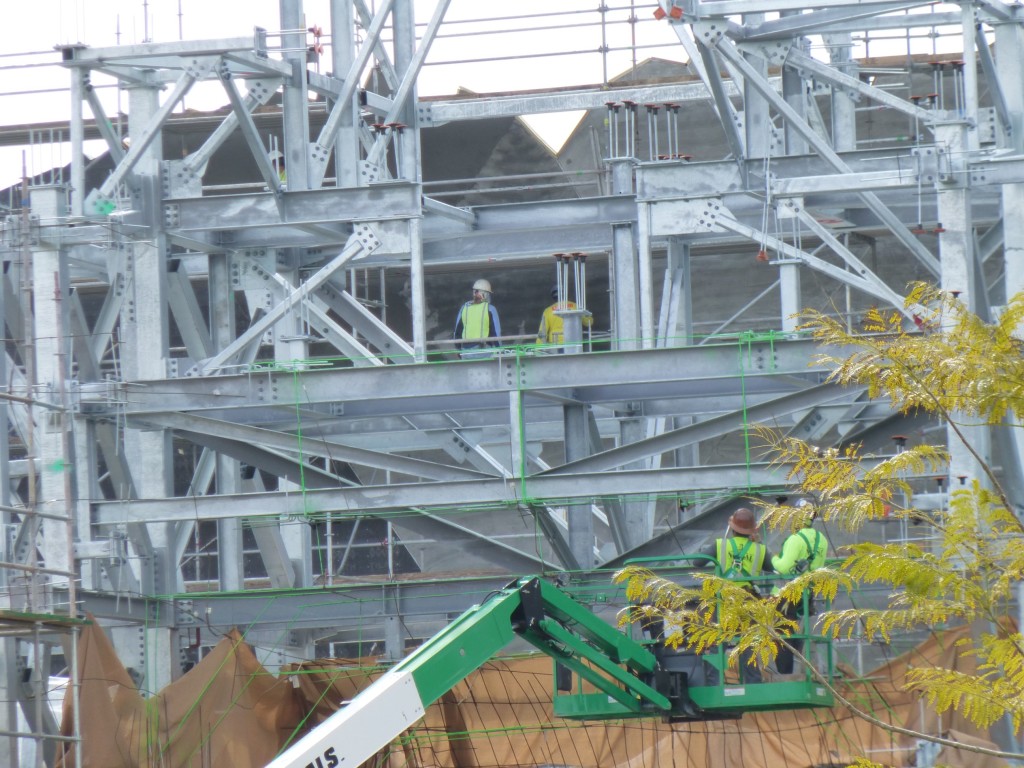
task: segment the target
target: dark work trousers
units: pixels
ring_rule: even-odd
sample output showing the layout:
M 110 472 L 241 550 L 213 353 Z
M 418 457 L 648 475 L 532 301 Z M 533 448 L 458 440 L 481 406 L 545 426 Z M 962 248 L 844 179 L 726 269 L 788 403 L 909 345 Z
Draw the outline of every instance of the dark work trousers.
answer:
M 776 669 L 781 674 L 788 675 L 793 673 L 795 657 L 792 650 L 784 645 L 780 645 L 776 659 Z M 799 625 L 798 633 L 803 635 L 806 631 L 806 618 L 803 613 L 803 605 L 794 605 L 787 602 L 783 610 L 784 615 Z M 804 639 L 796 637 L 785 638 L 789 646 L 798 653 L 803 653 Z M 807 617 L 814 614 L 813 599 L 807 601 L 808 608 Z

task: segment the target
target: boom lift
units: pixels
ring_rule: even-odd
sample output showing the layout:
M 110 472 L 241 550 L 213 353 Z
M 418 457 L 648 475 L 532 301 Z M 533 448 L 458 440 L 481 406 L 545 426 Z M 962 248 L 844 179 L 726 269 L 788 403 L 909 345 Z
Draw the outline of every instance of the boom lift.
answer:
M 266 768 L 355 768 L 416 723 L 431 704 L 519 636 L 555 660 L 557 688 L 554 697 L 554 713 L 563 718 L 588 719 L 659 717 L 675 720 L 704 720 L 740 716 L 744 711 L 832 706 L 831 691 L 813 680 L 744 684 L 726 682 L 724 648 L 700 656 L 634 640 L 608 623 L 559 588 L 534 576 L 509 584 L 469 610 L 378 679 L 353 700 L 275 758 Z M 826 676 L 832 673 L 831 647 L 826 639 L 810 637 L 811 646 L 826 650 Z

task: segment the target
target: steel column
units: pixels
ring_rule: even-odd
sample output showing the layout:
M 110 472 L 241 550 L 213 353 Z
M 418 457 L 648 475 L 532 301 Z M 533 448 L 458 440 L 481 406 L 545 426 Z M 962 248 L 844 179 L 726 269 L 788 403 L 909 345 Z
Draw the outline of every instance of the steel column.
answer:
M 139 132 L 150 139 L 144 152 L 139 153 L 134 168 L 139 187 L 135 193 L 140 209 L 149 212 L 149 229 L 145 236 L 129 244 L 125 280 L 127 298 L 120 316 L 123 375 L 132 381 L 166 374 L 169 342 L 168 311 L 166 283 L 166 240 L 162 230 L 159 176 L 162 145 L 159 130 L 152 127 L 160 110 L 158 88 L 138 85 L 129 90 L 129 135 L 136 150 Z M 173 494 L 170 435 L 163 431 L 143 431 L 127 429 L 124 435 L 124 454 L 132 469 L 137 491 L 141 498 L 167 498 Z M 167 526 L 130 527 L 135 552 L 142 557 L 140 579 L 146 592 L 167 594 L 175 589 L 177 564 L 171 560 Z M 148 653 L 140 673 L 147 687 L 157 691 L 173 679 L 178 669 L 176 641 L 166 629 L 145 629 Z
M 59 523 L 58 518 L 67 516 L 75 500 L 66 498 L 65 472 L 73 472 L 73 458 L 64 453 L 63 431 L 71 428 L 70 415 L 62 413 L 58 394 L 66 384 L 61 378 L 62 369 L 70 359 L 70 344 L 65 342 L 62 349 L 60 341 L 68 338 L 68 302 L 64 299 L 69 293 L 67 262 L 55 248 L 35 249 L 32 260 L 33 314 L 34 327 L 29 330 L 35 340 L 37 366 L 36 377 L 40 389 L 30 395 L 49 402 L 56 408 L 49 412 L 40 412 L 41 418 L 37 420 L 36 441 L 40 483 L 40 502 L 36 510 L 56 517 L 44 521 L 40 547 L 46 567 L 58 571 L 70 571 L 74 564 L 69 560 L 68 545 L 72 522 Z M 32 189 L 33 211 L 44 225 L 59 226 L 67 212 L 65 204 L 66 189 L 61 186 Z M 64 582 L 65 578 L 54 578 L 52 582 Z
M 589 504 L 568 504 L 568 539 L 570 551 L 576 561 L 575 566 L 586 570 L 592 568 L 595 562 L 593 518 Z M 568 462 L 585 458 L 590 452 L 588 416 L 586 406 L 568 405 L 563 407 L 565 457 Z
M 954 124 L 940 127 L 937 136 L 940 146 L 947 154 L 947 176 L 939 184 L 937 192 L 939 217 L 943 230 L 939 236 L 940 259 L 942 268 L 940 287 L 946 291 L 955 292 L 969 309 L 975 311 L 982 299 L 980 295 L 986 288 L 976 281 L 973 222 L 971 214 L 969 180 L 966 173 L 965 162 L 969 131 L 966 124 Z M 964 476 L 984 482 L 984 475 L 980 462 L 991 463 L 991 440 L 988 426 L 961 423 L 957 426 L 974 451 L 965 446 L 951 424 L 947 429 L 947 443 L 950 456 L 950 478 Z
M 308 169 L 309 124 L 306 67 L 306 44 L 305 23 L 302 0 L 279 0 L 282 58 L 292 66 L 291 76 L 285 79 L 283 89 L 284 151 L 287 173 L 288 190 L 305 190 L 310 188 Z M 318 178 L 314 186 L 321 186 Z
M 355 121 L 358 114 L 357 99 L 354 89 L 347 89 L 349 95 L 344 104 L 339 102 L 333 108 L 340 109 L 337 133 L 334 145 L 334 155 L 336 187 L 355 187 L 358 182 L 358 164 L 360 152 L 359 127 Z M 342 78 L 356 57 L 355 41 L 355 16 L 352 0 L 330 0 L 331 31 L 331 59 L 334 78 Z

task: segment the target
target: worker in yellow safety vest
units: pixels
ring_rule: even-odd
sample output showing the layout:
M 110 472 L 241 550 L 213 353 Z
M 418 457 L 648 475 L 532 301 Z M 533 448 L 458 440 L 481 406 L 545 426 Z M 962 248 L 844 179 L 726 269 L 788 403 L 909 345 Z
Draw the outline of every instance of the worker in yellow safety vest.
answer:
M 735 510 L 728 520 L 728 535 L 715 541 L 701 549 L 701 554 L 714 557 L 719 566 L 719 574 L 726 578 L 737 581 L 760 576 L 771 557 L 765 545 L 759 542 L 758 524 L 754 512 L 745 506 Z M 739 667 L 740 679 L 742 683 L 759 683 L 763 680 L 760 668 L 755 665 L 753 654 L 747 651 L 742 654 Z M 753 583 L 746 582 L 745 587 L 755 595 L 761 595 Z
M 500 321 L 497 310 L 491 302 L 493 294 L 491 284 L 486 279 L 478 279 L 473 285 L 473 297 L 463 305 L 458 312 L 452 338 L 460 341 L 459 347 L 463 352 L 462 357 L 471 357 L 480 356 L 479 352 L 473 353 L 472 351 L 498 346 L 498 339 L 501 335 Z
M 716 539 L 713 545 L 706 546 L 701 553 L 713 556 L 719 565 L 721 574 L 727 578 L 739 580 L 748 577 L 756 577 L 762 574 L 765 564 L 771 559 L 766 546 L 759 542 L 758 527 L 755 515 L 749 508 L 740 507 L 730 517 L 728 523 L 728 532 L 732 534 L 724 538 Z M 751 589 L 758 591 L 752 584 Z
M 282 152 L 278 150 L 272 150 L 268 155 L 272 165 L 276 171 L 280 182 L 284 186 L 287 182 L 287 174 L 285 166 L 285 158 Z
M 543 311 L 542 317 L 537 337 L 537 344 L 562 344 L 564 340 L 564 320 L 556 312 L 567 310 L 577 310 L 575 302 L 569 301 L 557 302 L 558 288 L 556 284 L 551 290 L 551 298 L 556 300 Z M 582 318 L 582 326 L 590 328 L 593 323 L 593 316 L 587 315 Z

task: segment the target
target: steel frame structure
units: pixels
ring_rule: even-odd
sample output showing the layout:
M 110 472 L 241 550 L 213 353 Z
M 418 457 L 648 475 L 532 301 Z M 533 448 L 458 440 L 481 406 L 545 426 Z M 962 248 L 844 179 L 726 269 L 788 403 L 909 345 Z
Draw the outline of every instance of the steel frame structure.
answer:
M 0 454 L 10 570 L 31 564 L 31 582 L 53 612 L 79 578 L 84 608 L 128 626 L 122 646 L 171 649 L 134 662 L 152 689 L 176 675 L 188 628 L 242 624 L 277 654 L 267 663 L 311 654 L 314 640 L 327 634 L 382 637 L 393 657 L 402 654 L 402 631 L 424 637 L 509 575 L 554 570 L 587 571 L 659 548 L 658 499 L 711 500 L 785 486 L 780 471 L 753 460 L 710 463 L 698 453 L 709 441 L 742 440 L 747 424 L 767 420 L 815 439 L 843 439 L 887 420 L 888 409 L 826 383 L 789 316 L 806 302 L 799 276 L 809 274 L 905 313 L 899 285 L 850 246 L 851 234 L 883 242 L 885 263 L 910 264 L 984 313 L 1024 286 L 1024 218 L 1004 215 L 1024 202 L 1024 43 L 1019 6 L 984 0 L 936 10 L 922 2 L 829 2 L 810 10 L 787 0 L 661 0 L 649 10 L 676 35 L 700 80 L 419 102 L 416 83 L 444 21 L 449 0 L 439 0 L 418 29 L 412 0 L 332 1 L 332 76 L 309 69 L 300 0 L 281 0 L 281 45 L 271 48 L 265 37 L 61 50 L 71 82 L 70 133 L 73 152 L 69 186 L 32 188 L 30 213 L 3 221 L 3 313 L 9 333 L 0 419 L 23 446 L 20 459 Z M 485 360 L 435 363 L 426 335 L 426 274 L 441 264 L 549 259 L 553 251 L 608 255 L 614 342 L 602 354 L 546 355 L 519 347 Z M 555 200 L 456 208 L 424 194 L 420 131 L 450 122 L 578 109 L 606 115 L 602 191 Z M 693 331 L 694 286 L 703 286 L 697 255 L 738 246 L 765 253 L 776 270 L 780 312 L 775 332 L 696 342 Z M 381 518 L 404 541 L 417 541 L 418 580 L 355 585 L 328 571 L 317 585 L 310 564 L 310 522 Z M 907 78 L 936 65 L 953 73 L 956 108 L 943 108 L 939 93 L 903 98 L 862 69 L 851 53 L 857 31 L 936 29 L 959 28 L 962 64 L 910 62 Z M 712 105 L 729 154 L 693 163 L 676 151 L 642 160 L 636 143 L 641 105 Z M 162 158 L 160 132 L 195 82 L 219 82 L 232 109 L 197 150 L 180 159 Z M 412 338 L 403 338 L 347 289 L 344 273 L 355 267 L 400 273 L 410 286 Z M 197 520 L 218 521 L 219 594 L 186 597 L 179 564 Z M 262 191 L 214 196 L 201 180 L 212 156 L 237 130 L 265 186 Z M 858 149 L 858 104 L 915 125 L 913 142 Z M 93 72 L 113 76 L 129 94 L 128 143 L 115 131 L 90 85 Z M 256 127 L 254 113 L 280 94 L 287 178 L 283 182 Z M 96 189 L 85 185 L 86 104 L 116 166 Z M 256 533 L 269 608 L 253 611 L 243 568 L 242 521 Z M 174 444 L 198 447 L 189 494 L 174 491 Z M 1021 487 L 1017 445 L 997 443 L 1011 487 Z M 330 110 L 318 136 L 309 131 L 310 91 Z M 346 362 L 317 366 L 310 358 L 313 343 L 328 343 Z M 806 242 L 765 227 L 767 210 L 806 235 Z M 970 456 L 954 449 L 951 475 L 977 475 Z M 102 304 L 87 312 L 78 287 L 101 289 Z M 250 323 L 236 327 L 235 294 L 247 301 Z M 184 352 L 169 349 L 171 321 L 182 337 Z M 381 73 L 378 91 L 365 84 L 370 67 Z M 452 589 L 443 600 L 432 591 L 438 578 Z M 987 286 L 984 271 L 999 263 L 999 278 Z M 979 429 L 982 456 L 994 450 Z

